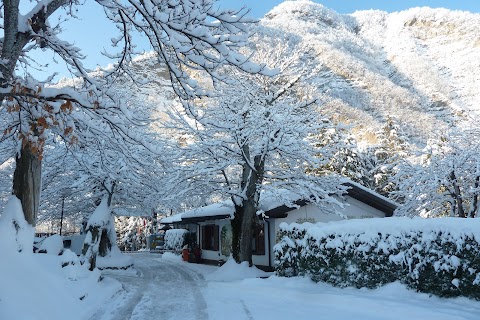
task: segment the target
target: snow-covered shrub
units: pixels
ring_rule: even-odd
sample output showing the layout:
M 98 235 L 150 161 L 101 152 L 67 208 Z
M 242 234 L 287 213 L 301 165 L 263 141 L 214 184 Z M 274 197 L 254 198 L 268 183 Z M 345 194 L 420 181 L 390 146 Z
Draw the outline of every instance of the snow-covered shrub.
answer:
M 453 218 L 431 219 L 387 218 L 389 219 L 370 219 L 317 224 L 303 227 L 295 224 L 290 225 L 284 224 L 280 225 L 281 240 L 275 247 L 277 275 L 286 276 L 298 274 L 309 276 L 315 281 L 320 281 L 343 287 L 349 286 L 374 288 L 397 280 L 416 290 L 446 297 L 464 296 L 480 300 L 480 219 L 465 219 Z
M 396 266 L 394 262 L 389 259 L 389 255 L 397 255 L 399 248 L 395 245 L 396 239 L 387 234 L 379 232 L 366 235 L 360 231 L 358 234 L 336 233 L 324 235 L 315 233 L 313 229 L 304 237 L 305 245 L 302 255 L 299 260 L 300 274 L 307 274 L 315 281 L 327 282 L 340 287 L 354 286 L 358 288 L 364 287 L 373 288 L 389 283 L 401 278 L 404 270 Z M 389 244 L 384 247 L 385 242 Z
M 181 229 L 171 229 L 166 231 L 164 239 L 165 243 L 164 245 L 165 249 L 171 250 L 175 250 L 179 251 L 182 249 L 186 242 L 186 238 L 188 231 L 189 230 Z
M 53 235 L 51 236 L 46 238 L 41 242 L 40 247 L 38 252 L 41 253 L 46 253 L 56 255 L 61 255 L 63 251 L 64 247 L 63 246 L 63 240 L 61 236 L 59 235 Z
M 299 255 L 300 257 L 303 245 L 303 239 L 306 233 L 307 229 L 313 226 L 311 223 L 306 223 L 300 224 L 294 223 L 289 226 L 283 222 L 277 235 L 277 244 L 275 247 L 275 259 L 276 271 L 278 275 L 287 277 L 296 276 L 298 275 Z
M 106 256 L 97 256 L 96 267 L 101 270 L 107 269 L 112 270 L 126 270 L 134 267 L 133 257 L 123 254 L 118 247 L 113 246 Z

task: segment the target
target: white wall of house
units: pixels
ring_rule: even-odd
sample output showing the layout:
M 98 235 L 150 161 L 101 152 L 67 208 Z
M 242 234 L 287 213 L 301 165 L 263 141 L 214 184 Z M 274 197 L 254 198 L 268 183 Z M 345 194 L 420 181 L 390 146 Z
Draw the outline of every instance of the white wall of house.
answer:
M 305 206 L 289 211 L 286 218 L 271 219 L 272 230 L 272 234 L 270 234 L 272 255 L 270 259 L 271 266 L 274 266 L 274 262 L 273 247 L 276 243 L 276 235 L 280 224 L 284 222 L 289 224 L 294 223 L 312 222 L 310 223 L 339 221 L 344 219 L 341 215 L 335 214 L 329 214 L 320 208 L 312 204 L 310 204 Z M 339 208 L 340 212 L 349 219 L 374 218 L 385 217 L 385 213 L 366 204 L 348 196 L 345 196 L 343 203 L 345 204 L 344 208 Z
M 342 216 L 337 214 L 329 214 L 315 205 L 311 204 L 288 211 L 288 218 L 276 219 L 277 221 L 289 223 L 296 223 L 309 222 L 313 223 L 322 222 L 326 222 L 343 220 Z M 344 208 L 338 208 L 338 211 L 349 219 L 385 217 L 385 213 L 353 198 L 346 196 L 344 202 Z
M 222 260 L 226 261 L 228 258 L 228 256 L 222 255 L 221 250 L 222 246 L 222 242 L 221 233 L 223 227 L 231 224 L 229 219 L 224 220 L 219 220 L 202 222 L 198 224 L 199 226 L 197 233 L 197 242 L 202 250 L 202 259 L 213 260 L 218 260 L 216 261 Z M 209 250 L 205 250 L 202 246 L 203 241 L 201 228 L 206 225 L 210 225 L 214 224 L 219 226 L 219 251 Z
M 385 213 L 362 202 L 346 195 L 345 200 L 348 205 L 343 208 L 343 212 L 349 219 L 368 218 L 381 218 L 385 217 Z
M 328 214 L 320 208 L 311 204 L 289 211 L 286 218 L 271 219 L 267 222 L 264 222 L 265 240 L 265 255 L 253 255 L 252 260 L 255 265 L 269 266 L 274 266 L 274 262 L 273 247 L 276 243 L 276 235 L 280 224 L 284 222 L 289 223 L 300 223 L 308 221 L 313 223 L 320 222 L 327 222 L 343 220 L 342 216 L 335 214 Z M 202 259 L 217 261 L 221 260 L 226 261 L 230 256 L 222 254 L 222 240 L 221 233 L 224 226 L 230 226 L 230 219 L 214 220 L 199 223 L 197 229 L 197 242 L 202 249 Z M 372 218 L 386 216 L 383 212 L 353 198 L 346 196 L 344 200 L 345 206 L 343 209 L 339 208 L 340 212 L 349 219 Z M 210 225 L 214 224 L 219 226 L 219 250 L 205 250 L 202 246 L 203 241 L 201 228 L 206 225 Z
M 197 242 L 202 249 L 202 259 L 218 261 L 221 260 L 226 261 L 230 256 L 222 254 L 222 246 L 224 239 L 221 237 L 222 229 L 225 226 L 231 229 L 229 218 L 224 220 L 209 221 L 203 222 L 198 224 L 199 227 L 197 233 Z M 219 226 L 219 251 L 210 250 L 206 250 L 202 248 L 202 236 L 201 227 L 209 224 L 214 224 Z M 268 235 L 272 232 L 269 232 L 267 223 L 264 223 L 264 231 L 266 235 L 264 239 L 265 251 L 265 255 L 253 255 L 252 260 L 253 264 L 259 265 L 263 265 L 268 266 L 269 257 L 268 246 Z M 274 244 L 274 238 L 270 243 Z M 269 227 L 273 230 L 273 226 Z

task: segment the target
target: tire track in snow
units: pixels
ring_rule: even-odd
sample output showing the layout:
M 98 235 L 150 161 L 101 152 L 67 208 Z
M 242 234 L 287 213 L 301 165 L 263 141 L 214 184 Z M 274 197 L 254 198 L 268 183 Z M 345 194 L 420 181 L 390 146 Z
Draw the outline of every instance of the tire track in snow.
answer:
M 245 300 L 240 300 L 240 301 L 245 312 L 249 320 L 254 320 L 254 319 L 250 311 L 247 307 L 244 301 Z
M 207 308 L 207 304 L 199 288 L 198 284 L 198 280 L 204 282 L 203 275 L 197 273 L 192 270 L 185 271 L 185 269 L 176 267 L 174 270 L 182 276 L 186 280 L 190 283 L 193 291 L 192 293 L 195 301 L 196 317 L 195 319 L 204 320 L 208 319 Z M 197 279 L 191 276 L 191 273 L 196 273 Z

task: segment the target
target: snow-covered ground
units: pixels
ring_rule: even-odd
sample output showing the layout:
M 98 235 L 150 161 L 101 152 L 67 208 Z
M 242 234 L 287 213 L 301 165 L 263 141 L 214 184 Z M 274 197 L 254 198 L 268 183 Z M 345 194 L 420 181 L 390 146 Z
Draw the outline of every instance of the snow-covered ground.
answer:
M 433 319 L 437 320 L 470 319 L 480 319 L 480 302 L 463 298 L 444 299 L 410 291 L 400 284 L 394 283 L 376 290 L 358 289 L 341 289 L 320 283 L 315 283 L 306 278 L 280 278 L 256 269 L 228 262 L 222 267 L 186 263 L 172 254 L 142 254 L 131 254 L 135 262 L 136 270 L 105 272 L 102 282 L 85 281 L 84 274 L 77 271 L 69 275 L 60 269 L 56 263 L 52 263 L 51 255 L 29 254 L 3 256 L 0 265 L 0 319 L 96 320 L 139 319 L 312 319 Z M 70 285 L 63 288 L 58 274 L 64 277 L 78 276 L 77 281 L 69 281 Z M 83 300 L 79 300 L 82 291 L 87 293 Z

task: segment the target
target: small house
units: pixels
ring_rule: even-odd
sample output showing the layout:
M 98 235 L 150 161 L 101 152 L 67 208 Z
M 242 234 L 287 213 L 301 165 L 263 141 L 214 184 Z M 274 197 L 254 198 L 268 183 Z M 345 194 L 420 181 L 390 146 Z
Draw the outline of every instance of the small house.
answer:
M 276 243 L 276 235 L 281 223 L 323 222 L 336 221 L 344 219 L 376 218 L 392 216 L 398 205 L 391 200 L 355 182 L 348 182 L 344 184 L 349 188 L 342 199 L 343 206 L 337 209 L 338 214 L 328 214 L 332 210 L 327 210 L 305 200 L 300 199 L 293 202 L 294 207 L 278 203 L 261 197 L 260 206 L 264 213 L 263 218 L 259 220 L 252 239 L 253 251 L 252 263 L 261 268 L 272 270 L 274 265 L 273 247 Z M 231 251 L 232 234 L 230 221 L 234 214 L 234 207 L 232 201 L 227 201 L 198 208 L 162 219 L 160 223 L 179 228 L 183 228 L 188 230 L 202 251 L 202 260 L 206 263 L 220 264 L 229 258 Z

